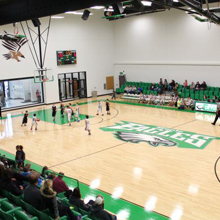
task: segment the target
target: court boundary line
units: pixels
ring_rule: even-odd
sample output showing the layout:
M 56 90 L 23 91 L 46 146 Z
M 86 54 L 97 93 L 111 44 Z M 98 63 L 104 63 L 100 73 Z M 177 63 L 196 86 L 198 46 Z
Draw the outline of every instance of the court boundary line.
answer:
M 220 180 L 217 173 L 217 165 L 220 158 L 220 155 L 219 157 L 216 161 L 214 167 L 214 172 L 217 179 L 220 184 Z

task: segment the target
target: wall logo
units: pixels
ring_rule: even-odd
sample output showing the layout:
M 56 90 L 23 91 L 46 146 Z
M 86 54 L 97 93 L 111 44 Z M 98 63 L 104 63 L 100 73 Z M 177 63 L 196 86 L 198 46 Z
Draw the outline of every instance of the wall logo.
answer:
M 100 128 L 101 130 L 106 131 L 114 132 L 115 136 L 116 137 L 121 140 L 133 143 L 146 142 L 155 147 L 159 146 L 163 146 L 170 147 L 177 146 L 181 148 L 203 149 L 213 140 L 220 140 L 220 138 L 195 133 L 191 132 L 183 131 L 170 128 L 159 127 L 151 125 L 145 125 L 123 121 L 123 123 L 117 123 L 113 126 Z
M 27 43 L 28 40 L 25 38 L 21 38 L 16 41 L 12 41 L 6 40 L 3 41 L 2 45 L 9 50 L 9 53 L 5 54 L 2 55 L 7 59 L 5 60 L 14 59 L 18 62 L 20 62 L 19 57 L 24 58 L 25 58 L 23 54 L 20 51 L 21 47 L 26 43 Z

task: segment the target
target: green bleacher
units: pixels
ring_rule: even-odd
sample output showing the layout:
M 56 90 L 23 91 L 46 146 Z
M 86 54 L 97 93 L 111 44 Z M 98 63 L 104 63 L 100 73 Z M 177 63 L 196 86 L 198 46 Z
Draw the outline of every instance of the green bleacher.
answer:
M 214 100 L 213 99 L 215 95 L 218 99 L 220 99 L 220 87 L 212 87 L 208 86 L 206 90 L 198 90 L 190 89 L 190 86 L 184 90 L 183 89 L 183 85 L 179 85 L 177 91 L 180 97 L 183 98 L 187 98 L 189 97 L 195 100 L 205 101 L 204 100 L 204 95 L 206 95 L 207 100 L 210 99 Z M 136 87 L 136 88 L 140 86 L 143 90 L 143 94 L 151 95 L 149 94 L 153 92 L 149 90 L 150 87 L 152 83 L 146 82 L 126 82 L 126 84 L 121 86 L 121 88 L 117 88 L 116 91 L 117 94 L 123 94 L 126 86 L 131 86 L 135 85 Z M 155 83 L 156 87 L 160 84 L 156 83 Z M 154 91 L 154 94 L 157 95 L 157 93 L 158 92 Z

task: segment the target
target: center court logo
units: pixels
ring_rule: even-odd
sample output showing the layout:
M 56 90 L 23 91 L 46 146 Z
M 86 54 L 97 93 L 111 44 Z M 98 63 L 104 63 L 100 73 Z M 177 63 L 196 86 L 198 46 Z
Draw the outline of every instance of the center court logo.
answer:
M 133 143 L 146 142 L 155 147 L 159 146 L 163 146 L 170 147 L 177 146 L 181 148 L 203 149 L 213 140 L 220 140 L 220 138 L 190 132 L 173 129 L 171 128 L 159 127 L 151 125 L 146 125 L 128 122 L 123 120 L 122 123 L 117 123 L 113 126 L 100 128 L 101 130 L 106 131 L 114 132 L 115 136 L 116 137 L 121 140 Z

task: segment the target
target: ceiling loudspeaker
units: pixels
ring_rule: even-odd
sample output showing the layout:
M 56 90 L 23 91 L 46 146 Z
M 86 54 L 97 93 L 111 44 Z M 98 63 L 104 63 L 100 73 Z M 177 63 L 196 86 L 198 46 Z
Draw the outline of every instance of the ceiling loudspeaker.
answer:
M 38 18 L 34 18 L 33 17 L 32 22 L 34 26 L 35 27 L 39 27 L 41 24 L 40 20 Z
M 83 20 L 88 20 L 90 13 L 90 11 L 88 10 L 84 10 L 82 17 Z
M 114 10 L 114 14 L 122 14 L 124 11 L 122 3 L 116 3 L 112 5 L 112 6 Z
M 139 11 L 143 11 L 144 10 L 144 6 L 141 1 L 142 0 L 134 0 L 133 3 L 134 7 Z

